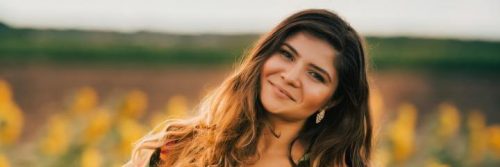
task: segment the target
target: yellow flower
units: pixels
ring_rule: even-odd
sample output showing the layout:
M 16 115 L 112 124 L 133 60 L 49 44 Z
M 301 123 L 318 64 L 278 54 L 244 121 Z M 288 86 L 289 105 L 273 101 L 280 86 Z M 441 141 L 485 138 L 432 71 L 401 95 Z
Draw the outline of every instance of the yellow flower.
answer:
M 6 157 L 2 154 L 0 154 L 0 167 L 10 167 L 10 164 L 7 158 L 8 157 Z
M 120 115 L 123 118 L 133 118 L 135 119 L 141 117 L 147 107 L 147 94 L 142 91 L 138 90 L 134 90 L 130 92 L 129 92 L 125 98 L 125 99 Z
M 10 90 L 10 87 L 6 81 L 0 80 L 0 146 L 13 144 L 17 140 L 20 135 L 22 131 L 23 125 L 24 120 L 22 111 L 18 106 L 12 99 L 12 94 Z
M 84 131 L 84 135 L 83 137 L 84 143 L 88 143 L 88 144 L 97 142 L 99 139 L 107 133 L 111 125 L 111 122 L 112 118 L 110 114 L 107 110 L 102 109 L 95 113 L 96 115 L 90 120 L 89 124 Z
M 10 84 L 6 81 L 0 78 L 0 104 L 7 103 L 11 103 L 12 97 L 12 93 Z
M 86 148 L 83 152 L 81 156 L 81 167 L 98 167 L 102 165 L 102 156 L 97 149 L 93 148 Z
M 71 111 L 78 114 L 86 113 L 95 108 L 98 102 L 98 97 L 97 93 L 93 88 L 89 87 L 81 87 L 76 93 L 74 97 L 74 100 L 71 107 Z
M 438 134 L 442 141 L 445 141 L 449 139 L 455 135 L 458 131 L 460 127 L 460 114 L 458 110 L 454 105 L 447 103 L 441 103 L 438 108 L 439 114 L 439 123 Z
M 24 119 L 23 118 L 23 114 L 20 110 L 15 104 L 11 104 L 11 105 L 4 106 L 0 106 L 0 146 L 13 144 L 18 139 L 21 134 L 23 126 Z
M 2 105 L 4 103 L 11 103 L 12 97 L 12 92 L 9 84 L 4 80 L 0 79 L 0 105 Z
M 69 131 L 68 125 L 69 121 L 68 120 L 65 116 L 59 115 L 55 115 L 50 118 L 50 119 L 48 123 L 47 132 L 46 136 L 41 140 L 41 152 L 47 155 L 57 156 L 62 154 L 66 152 L 68 148 L 69 142 L 69 137 L 70 137 L 68 133 Z
M 488 128 L 489 134 L 489 142 L 490 146 L 489 147 L 495 154 L 497 158 L 500 158 L 500 125 L 494 125 Z
M 145 133 L 146 132 L 144 127 L 143 127 L 133 119 L 121 119 L 118 123 L 118 130 L 117 128 L 120 137 L 120 141 L 118 147 L 119 156 L 123 157 L 127 157 L 130 153 L 132 150 L 133 143 L 142 137 Z
M 180 118 L 185 117 L 188 110 L 187 103 L 187 99 L 183 96 L 178 95 L 170 98 L 166 106 L 167 113 L 169 118 Z
M 417 117 L 417 110 L 415 106 L 409 103 L 404 103 L 399 106 L 398 113 L 397 117 L 393 124 L 392 124 L 389 136 L 392 142 L 393 146 L 393 156 L 395 161 L 400 163 L 405 161 L 411 156 L 414 151 L 415 139 L 415 132 Z
M 477 111 L 474 111 L 469 114 L 467 121 L 467 123 L 469 131 L 469 152 L 470 158 L 473 162 L 477 162 L 482 160 L 484 156 L 483 156 L 487 146 L 487 136 L 484 116 L 481 112 Z

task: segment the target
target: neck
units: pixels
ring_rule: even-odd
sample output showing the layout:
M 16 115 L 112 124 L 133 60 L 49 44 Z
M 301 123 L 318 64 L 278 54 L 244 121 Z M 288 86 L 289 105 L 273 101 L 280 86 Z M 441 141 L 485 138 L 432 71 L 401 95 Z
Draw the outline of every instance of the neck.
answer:
M 269 115 L 267 120 L 270 128 L 262 128 L 262 135 L 259 140 L 259 145 L 258 149 L 260 153 L 264 154 L 283 155 L 289 155 L 289 147 L 292 141 L 297 137 L 305 122 L 305 120 L 297 121 L 289 121 L 277 118 Z M 299 140 L 294 143 L 294 149 L 302 150 L 302 145 Z

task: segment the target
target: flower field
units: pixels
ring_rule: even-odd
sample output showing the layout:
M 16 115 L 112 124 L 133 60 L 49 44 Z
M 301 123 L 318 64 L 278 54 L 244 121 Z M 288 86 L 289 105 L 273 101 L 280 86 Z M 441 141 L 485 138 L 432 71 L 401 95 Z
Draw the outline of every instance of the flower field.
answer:
M 62 110 L 51 113 L 36 129 L 28 129 L 24 127 L 27 115 L 14 99 L 13 86 L 6 80 L 0 78 L 0 167 L 19 166 L 78 166 L 87 167 L 110 166 L 121 166 L 129 157 L 133 143 L 161 122 L 168 119 L 186 117 L 192 114 L 190 110 L 196 102 L 182 95 L 171 96 L 165 103 L 162 110 L 149 111 L 148 106 L 151 99 L 144 91 L 137 89 L 130 90 L 122 96 L 112 101 L 101 99 L 100 93 L 93 87 L 85 86 L 74 91 L 65 101 L 55 102 Z M 428 114 L 424 115 L 415 104 L 410 101 L 401 103 L 394 109 L 386 107 L 383 95 L 376 89 L 372 89 L 370 100 L 374 125 L 374 137 L 373 166 L 424 166 L 433 167 L 456 166 L 500 166 L 500 123 L 488 124 L 484 115 L 480 109 L 464 111 L 451 102 L 443 101 Z M 21 135 L 25 131 L 35 133 L 31 139 L 21 140 Z

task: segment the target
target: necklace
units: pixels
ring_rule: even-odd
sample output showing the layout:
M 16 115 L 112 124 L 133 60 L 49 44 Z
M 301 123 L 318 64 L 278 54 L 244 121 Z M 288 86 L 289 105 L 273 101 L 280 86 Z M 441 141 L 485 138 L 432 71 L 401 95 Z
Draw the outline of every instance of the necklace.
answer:
M 269 129 L 271 133 L 274 137 L 279 139 L 281 135 L 280 131 L 278 134 L 270 125 L 269 128 Z

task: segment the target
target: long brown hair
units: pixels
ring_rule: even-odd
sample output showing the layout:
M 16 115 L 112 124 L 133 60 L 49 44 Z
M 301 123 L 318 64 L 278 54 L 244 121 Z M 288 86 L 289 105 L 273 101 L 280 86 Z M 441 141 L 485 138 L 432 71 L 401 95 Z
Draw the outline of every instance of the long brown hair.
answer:
M 372 128 L 369 111 L 368 100 L 369 90 L 367 80 L 367 67 L 362 39 L 352 27 L 337 15 L 329 11 L 320 9 L 309 9 L 293 14 L 280 23 L 270 32 L 262 36 L 250 51 L 245 55 L 237 69 L 218 87 L 205 97 L 196 110 L 200 113 L 193 118 L 184 120 L 168 120 L 158 130 L 154 130 L 140 140 L 136 145 L 128 165 L 141 165 L 145 163 L 154 149 L 169 143 L 169 153 L 162 165 L 179 167 L 192 166 L 240 166 L 246 164 L 250 164 L 259 158 L 257 150 L 257 141 L 261 134 L 262 129 L 266 127 L 265 111 L 259 99 L 260 87 L 260 78 L 262 66 L 269 56 L 277 51 L 284 41 L 289 37 L 299 32 L 304 32 L 330 43 L 337 52 L 334 66 L 338 73 L 339 85 L 330 100 L 334 105 L 328 109 L 321 123 L 315 124 L 315 115 L 308 118 L 296 140 L 304 141 L 310 145 L 310 166 L 316 167 L 337 166 L 367 166 L 371 151 Z

